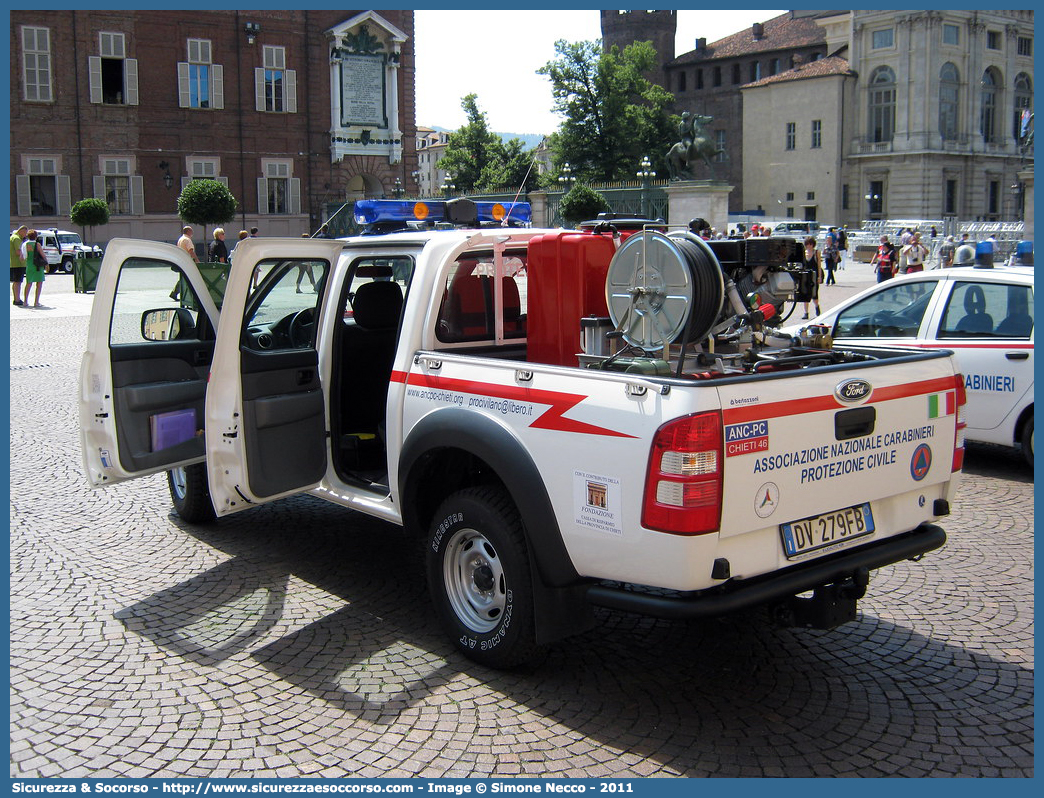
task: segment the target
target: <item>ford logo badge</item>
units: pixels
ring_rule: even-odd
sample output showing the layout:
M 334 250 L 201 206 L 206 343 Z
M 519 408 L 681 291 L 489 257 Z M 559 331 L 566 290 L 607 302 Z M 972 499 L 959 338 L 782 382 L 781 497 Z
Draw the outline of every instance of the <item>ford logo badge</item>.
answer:
M 857 402 L 866 399 L 872 393 L 872 386 L 868 381 L 861 379 L 851 379 L 840 384 L 836 387 L 835 392 L 836 396 L 843 402 Z

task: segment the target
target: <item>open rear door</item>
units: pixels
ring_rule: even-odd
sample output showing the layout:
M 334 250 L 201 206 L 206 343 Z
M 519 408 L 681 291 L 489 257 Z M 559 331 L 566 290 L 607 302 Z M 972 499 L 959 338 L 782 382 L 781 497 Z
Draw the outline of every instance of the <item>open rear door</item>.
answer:
M 92 486 L 99 487 L 202 460 L 205 453 L 202 431 L 207 377 L 213 357 L 220 291 L 209 288 L 199 269 L 186 252 L 169 244 L 116 238 L 108 243 L 98 278 L 88 332 L 88 346 L 81 363 L 79 408 L 81 444 L 85 473 Z M 223 269 L 213 266 L 211 283 L 220 286 Z
M 344 244 L 333 239 L 247 239 L 238 244 L 226 289 L 206 404 L 206 447 L 211 498 L 217 515 L 227 515 L 258 504 L 316 488 L 326 474 L 328 445 L 326 401 L 320 375 L 316 336 L 325 288 Z

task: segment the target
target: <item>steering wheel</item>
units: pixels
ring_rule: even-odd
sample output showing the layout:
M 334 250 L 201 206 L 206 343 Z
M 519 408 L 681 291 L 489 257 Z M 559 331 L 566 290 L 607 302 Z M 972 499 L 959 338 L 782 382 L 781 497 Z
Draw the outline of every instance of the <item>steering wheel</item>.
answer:
M 288 327 L 288 337 L 293 348 L 305 348 L 311 345 L 313 335 L 315 310 L 312 306 L 293 314 Z

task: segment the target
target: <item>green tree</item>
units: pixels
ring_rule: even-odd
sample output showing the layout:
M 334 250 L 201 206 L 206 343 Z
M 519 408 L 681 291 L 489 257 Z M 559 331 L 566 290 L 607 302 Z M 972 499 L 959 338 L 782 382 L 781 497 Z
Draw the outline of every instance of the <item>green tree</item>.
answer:
M 586 185 L 578 183 L 562 198 L 560 205 L 560 214 L 566 222 L 574 225 L 579 222 L 595 218 L 601 212 L 609 210 L 609 205 L 606 199 L 599 193 Z
M 186 223 L 203 226 L 203 240 L 205 244 L 208 240 L 206 225 L 213 224 L 218 225 L 234 220 L 238 207 L 238 202 L 228 188 L 217 180 L 201 179 L 188 182 L 178 197 L 177 206 L 178 214 Z
M 658 172 L 664 169 L 663 159 L 674 134 L 668 109 L 674 98 L 667 90 L 648 81 L 642 74 L 656 67 L 656 52 L 650 42 L 636 42 L 620 51 L 616 46 L 603 53 L 600 43 L 594 41 L 571 43 L 559 39 L 555 46 L 557 57 L 537 71 L 550 79 L 554 101 L 553 109 L 565 119 L 551 142 L 557 164 L 569 162 L 574 175 L 591 181 L 631 180 L 642 157 L 649 156 Z
M 86 229 L 107 224 L 110 218 L 109 207 L 105 200 L 98 198 L 86 198 L 79 201 L 72 206 L 70 213 L 70 219 L 73 224 L 85 229 L 85 238 L 89 240 L 93 238 L 93 234 L 87 237 Z
M 461 193 L 496 189 L 508 186 L 521 186 L 525 178 L 527 188 L 534 188 L 536 184 L 535 168 L 527 179 L 533 153 L 525 150 L 521 139 L 513 139 L 505 144 L 497 134 L 490 131 L 486 115 L 478 108 L 477 94 L 471 93 L 462 98 L 461 106 L 467 116 L 468 122 L 458 130 L 450 134 L 445 153 L 438 163 L 439 168 L 448 172 L 457 191 Z

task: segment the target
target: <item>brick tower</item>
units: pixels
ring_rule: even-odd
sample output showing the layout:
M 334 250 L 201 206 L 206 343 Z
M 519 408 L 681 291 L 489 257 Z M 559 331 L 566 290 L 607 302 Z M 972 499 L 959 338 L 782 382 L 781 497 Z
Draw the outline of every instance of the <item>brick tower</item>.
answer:
M 616 44 L 621 50 L 626 46 L 636 41 L 650 41 L 657 52 L 657 66 L 653 71 L 645 75 L 647 79 L 662 86 L 667 87 L 666 65 L 674 59 L 677 22 L 676 11 L 670 10 L 644 11 L 600 10 L 602 41 L 603 49 L 607 49 Z

